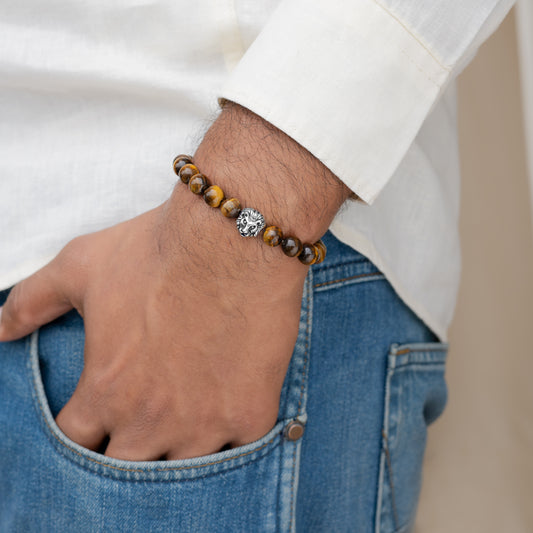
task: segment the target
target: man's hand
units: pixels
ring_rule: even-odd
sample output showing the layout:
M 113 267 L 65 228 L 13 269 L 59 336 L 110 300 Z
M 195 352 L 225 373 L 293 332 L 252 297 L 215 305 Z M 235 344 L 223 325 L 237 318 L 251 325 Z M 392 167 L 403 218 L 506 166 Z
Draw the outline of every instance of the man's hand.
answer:
M 19 338 L 75 307 L 83 317 L 86 333 L 84 370 L 73 396 L 57 416 L 57 424 L 68 437 L 85 447 L 124 460 L 182 459 L 217 452 L 223 447 L 244 445 L 265 435 L 276 423 L 281 389 L 297 336 L 302 290 L 308 267 L 255 239 L 240 238 L 234 224 L 178 183 L 167 203 L 128 222 L 72 240 L 51 263 L 13 288 L 4 306 L 0 324 L 0 342 Z M 230 104 L 210 130 L 194 158 L 200 169 L 224 190 L 263 212 L 273 222 L 310 243 L 319 238 L 350 191 L 294 141 L 246 110 Z

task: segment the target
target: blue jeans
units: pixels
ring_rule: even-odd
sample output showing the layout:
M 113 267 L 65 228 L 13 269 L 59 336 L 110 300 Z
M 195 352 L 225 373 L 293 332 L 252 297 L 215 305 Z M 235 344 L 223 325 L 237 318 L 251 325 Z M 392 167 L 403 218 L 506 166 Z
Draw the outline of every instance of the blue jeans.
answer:
M 84 324 L 78 314 L 72 311 L 25 339 L 0 345 L 0 532 L 149 532 L 311 532 L 401 533 L 412 530 L 419 492 L 427 426 L 441 414 L 446 403 L 445 360 L 447 349 L 398 297 L 385 278 L 368 259 L 339 241 L 329 232 L 323 237 L 329 251 L 324 262 L 309 269 L 302 300 L 299 333 L 281 395 L 278 420 L 270 432 L 257 442 L 211 455 L 179 461 L 131 462 L 112 459 L 83 448 L 65 437 L 53 420 L 73 392 L 83 367 Z M 0 304 L 8 293 L 0 293 Z

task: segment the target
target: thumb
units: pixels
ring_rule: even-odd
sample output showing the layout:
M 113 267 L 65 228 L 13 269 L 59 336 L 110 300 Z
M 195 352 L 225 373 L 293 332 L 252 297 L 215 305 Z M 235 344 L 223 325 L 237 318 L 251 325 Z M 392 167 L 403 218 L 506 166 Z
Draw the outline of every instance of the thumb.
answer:
M 0 341 L 9 341 L 18 339 L 32 332 L 40 326 L 51 321 L 69 310 L 73 307 L 72 300 L 66 293 L 66 288 L 61 280 L 65 277 L 60 274 L 60 268 L 58 261 L 54 260 L 36 273 L 14 286 L 0 311 Z

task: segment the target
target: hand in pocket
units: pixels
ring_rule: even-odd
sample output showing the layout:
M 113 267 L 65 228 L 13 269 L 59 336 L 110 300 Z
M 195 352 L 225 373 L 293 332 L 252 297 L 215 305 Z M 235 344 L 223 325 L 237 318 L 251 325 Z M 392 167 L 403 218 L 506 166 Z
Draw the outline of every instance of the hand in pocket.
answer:
M 84 368 L 75 392 L 56 418 L 58 426 L 70 439 L 87 448 L 124 460 L 182 459 L 214 453 L 226 446 L 239 446 L 260 438 L 274 426 L 278 412 L 280 392 L 297 336 L 301 299 L 306 269 L 281 256 L 281 262 L 265 262 L 251 256 L 251 243 L 238 240 L 232 249 L 217 236 L 204 233 L 198 240 L 194 225 L 188 224 L 186 214 L 176 214 L 167 203 L 134 219 L 102 231 L 72 240 L 50 264 L 14 287 L 3 308 L 0 329 L 1 342 L 22 337 L 74 307 L 83 315 L 86 333 Z M 193 209 L 204 210 L 207 206 L 198 204 Z M 254 247 L 256 256 L 261 248 Z

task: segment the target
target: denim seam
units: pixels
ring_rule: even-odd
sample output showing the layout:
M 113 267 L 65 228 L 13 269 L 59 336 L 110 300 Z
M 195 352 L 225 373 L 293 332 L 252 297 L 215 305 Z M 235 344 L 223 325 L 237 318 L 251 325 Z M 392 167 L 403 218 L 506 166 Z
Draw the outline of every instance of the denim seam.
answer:
M 376 272 L 358 274 L 344 278 L 334 279 L 336 280 L 330 280 L 326 282 L 322 282 L 315 285 L 314 284 L 314 288 L 316 288 L 342 282 L 365 277 L 376 276 L 383 276 L 383 274 L 379 271 L 374 271 Z
M 390 357 L 390 350 L 389 348 L 387 360 L 387 367 L 385 381 L 384 400 L 383 425 L 381 433 L 382 437 L 382 442 L 380 454 L 380 462 L 378 478 L 378 491 L 376 501 L 375 529 L 375 533 L 384 533 L 382 525 L 382 521 L 384 509 L 384 496 L 383 491 L 385 482 L 385 471 L 389 472 L 388 481 L 389 488 L 393 494 L 392 473 L 391 461 L 388 436 L 391 405 L 391 385 L 392 377 L 395 371 L 396 359 Z M 391 503 L 396 530 L 398 521 L 396 503 L 393 495 L 391 496 Z
M 383 506 L 384 471 L 385 469 L 385 440 L 388 430 L 388 426 L 390 406 L 390 359 L 388 359 L 386 379 L 385 380 L 384 405 L 382 435 L 382 443 L 380 453 L 380 464 L 378 476 L 378 484 L 376 502 L 375 528 L 375 533 L 383 533 L 381 525 L 382 520 Z
M 307 383 L 307 369 L 309 354 L 310 337 L 309 333 L 310 329 L 310 300 L 312 296 L 312 290 L 308 288 L 307 300 L 306 313 L 306 336 L 304 356 L 304 362 L 302 372 L 302 382 L 301 386 L 297 412 L 297 416 L 301 416 L 301 410 L 305 387 Z
M 386 432 L 382 431 L 386 461 L 387 461 L 388 479 L 391 492 L 391 504 L 393 511 L 394 522 L 394 526 L 395 530 L 399 530 L 399 521 L 396 502 L 395 495 L 395 488 L 394 486 L 392 464 L 388 442 L 388 438 Z
M 308 365 L 310 341 L 311 299 L 313 297 L 312 282 L 312 271 L 309 270 L 308 275 L 310 279 L 306 289 L 306 333 L 304 355 L 304 362 L 302 372 L 302 381 L 298 405 L 297 416 L 301 415 L 302 402 L 307 382 L 307 369 Z M 295 486 L 296 468 L 296 456 L 299 443 L 294 443 L 291 480 L 291 491 L 289 521 L 289 527 L 292 529 L 294 513 Z
M 293 518 L 294 510 L 294 484 L 295 480 L 296 460 L 297 445 L 296 444 L 293 446 L 292 463 L 291 486 L 290 510 L 289 517 L 289 528 L 292 529 Z

